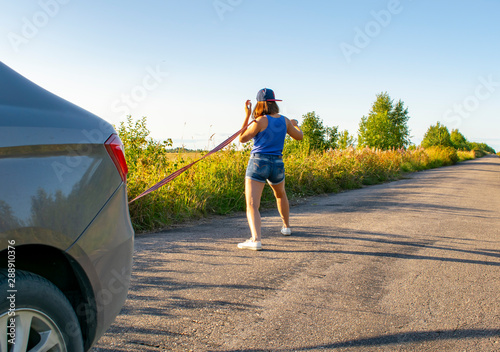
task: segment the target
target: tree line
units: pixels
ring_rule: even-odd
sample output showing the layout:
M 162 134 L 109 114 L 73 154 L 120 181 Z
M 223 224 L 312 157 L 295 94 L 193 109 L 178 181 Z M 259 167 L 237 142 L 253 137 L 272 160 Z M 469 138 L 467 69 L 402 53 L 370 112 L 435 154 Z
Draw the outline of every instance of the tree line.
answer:
M 376 95 L 376 99 L 367 116 L 363 116 L 360 121 L 357 136 L 352 135 L 346 130 L 340 131 L 338 126 L 329 127 L 324 125 L 320 117 L 313 111 L 302 116 L 301 128 L 304 134 L 303 142 L 297 143 L 287 136 L 285 147 L 287 151 L 301 150 L 309 152 L 314 151 L 325 151 L 331 149 L 345 149 L 351 147 L 365 148 L 365 147 L 383 150 L 416 148 L 417 146 L 411 144 L 408 123 L 410 118 L 408 109 L 402 100 L 394 102 L 386 91 Z M 450 133 L 447 127 L 437 121 L 436 125 L 430 125 L 419 147 L 426 148 L 435 146 L 450 147 L 460 150 L 469 151 L 475 150 L 487 153 L 495 153 L 494 149 L 484 143 L 469 142 L 458 129 L 453 129 Z

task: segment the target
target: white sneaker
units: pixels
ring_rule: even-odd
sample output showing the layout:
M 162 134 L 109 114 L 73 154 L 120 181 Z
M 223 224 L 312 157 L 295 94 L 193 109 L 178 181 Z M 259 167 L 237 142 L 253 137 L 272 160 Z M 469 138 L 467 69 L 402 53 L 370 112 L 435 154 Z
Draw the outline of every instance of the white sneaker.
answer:
M 238 244 L 237 247 L 240 249 L 246 249 L 253 250 L 257 251 L 262 249 L 261 241 L 254 241 L 251 239 L 250 239 L 246 241 Z
M 290 236 L 291 234 L 291 228 L 289 228 L 283 227 L 281 230 L 281 234 L 285 236 Z

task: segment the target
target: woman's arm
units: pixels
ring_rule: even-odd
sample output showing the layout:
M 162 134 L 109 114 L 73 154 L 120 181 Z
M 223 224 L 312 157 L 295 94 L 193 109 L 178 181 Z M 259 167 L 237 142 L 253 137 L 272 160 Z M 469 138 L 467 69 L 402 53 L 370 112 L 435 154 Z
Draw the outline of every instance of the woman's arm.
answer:
M 250 116 L 251 116 L 252 105 L 250 100 L 247 100 L 245 104 L 246 118 L 245 116 L 244 122 L 242 127 L 243 131 L 240 135 L 239 138 L 240 143 L 245 143 L 251 140 L 256 134 L 262 130 L 262 119 L 258 118 L 255 123 L 248 126 Z
M 262 118 L 262 116 L 255 120 L 255 123 L 251 124 L 245 131 L 240 134 L 239 139 L 240 143 L 245 143 L 249 141 L 255 137 L 260 131 L 264 130 L 267 126 L 267 120 Z
M 294 119 L 290 120 L 287 117 L 287 132 L 293 139 L 298 140 L 302 140 L 303 138 L 303 133 L 299 126 L 298 125 L 298 121 Z

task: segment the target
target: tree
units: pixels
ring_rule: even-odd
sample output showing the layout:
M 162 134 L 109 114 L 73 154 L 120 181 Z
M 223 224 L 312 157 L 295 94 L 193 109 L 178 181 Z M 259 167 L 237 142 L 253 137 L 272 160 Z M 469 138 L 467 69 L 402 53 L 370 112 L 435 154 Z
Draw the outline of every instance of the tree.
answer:
M 469 145 L 470 150 L 478 150 L 487 153 L 495 154 L 496 153 L 494 149 L 488 145 L 484 143 L 470 142 Z
M 350 147 L 353 147 L 355 142 L 355 138 L 349 134 L 348 130 L 343 130 L 345 131 L 340 132 L 338 142 L 338 148 L 342 149 L 346 149 Z
M 449 147 L 453 146 L 452 143 L 450 134 L 446 126 L 440 124 L 438 121 L 436 125 L 431 125 L 425 134 L 421 144 L 422 148 L 427 148 L 433 146 L 440 146 Z
M 0 201 L 0 232 L 6 232 L 8 231 L 22 226 L 21 223 L 16 217 L 10 206 L 5 201 L 1 200 Z
M 339 134 L 338 130 L 338 126 L 334 126 L 332 127 L 326 127 L 325 140 L 325 149 L 333 149 L 338 148 Z
M 450 137 L 451 143 L 454 148 L 458 150 L 470 150 L 469 142 L 467 140 L 459 131 L 458 129 L 453 129 L 450 135 Z
M 394 105 L 393 101 L 390 97 L 387 92 L 377 94 L 377 98 L 372 107 L 372 109 L 367 116 L 363 116 L 359 125 L 358 136 L 358 145 L 361 147 L 373 147 L 382 149 L 401 148 L 407 147 L 410 143 L 409 128 L 407 124 L 410 117 L 408 115 L 408 109 L 404 107 L 404 103 L 400 100 Z
M 300 126 L 303 132 L 304 137 L 302 143 L 306 149 L 310 151 L 315 150 L 325 150 L 326 145 L 325 138 L 326 130 L 320 117 L 313 111 L 306 114 L 302 116 L 303 120 L 301 126 Z
M 303 120 L 301 126 L 304 136 L 303 140 L 301 143 L 306 151 L 323 151 L 332 148 L 336 148 L 339 136 L 338 133 L 338 126 L 328 127 L 324 125 L 320 117 L 313 111 L 302 116 Z
M 293 140 L 287 134 L 285 141 L 284 149 L 286 154 L 301 151 L 308 153 L 312 151 L 325 151 L 329 149 L 333 149 L 338 148 L 340 135 L 338 126 L 329 127 L 324 125 L 320 117 L 313 111 L 305 114 L 302 117 L 303 119 L 300 127 L 303 132 L 304 137 L 302 141 L 298 142 Z

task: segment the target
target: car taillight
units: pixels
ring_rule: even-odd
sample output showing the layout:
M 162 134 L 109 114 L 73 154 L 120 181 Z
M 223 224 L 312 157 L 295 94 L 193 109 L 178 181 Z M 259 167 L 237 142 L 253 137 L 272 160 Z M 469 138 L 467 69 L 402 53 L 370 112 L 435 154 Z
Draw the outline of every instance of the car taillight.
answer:
M 128 172 L 128 168 L 126 163 L 123 144 L 120 139 L 118 135 L 112 134 L 105 143 L 105 146 L 107 151 L 114 163 L 123 181 L 126 182 L 126 177 Z

